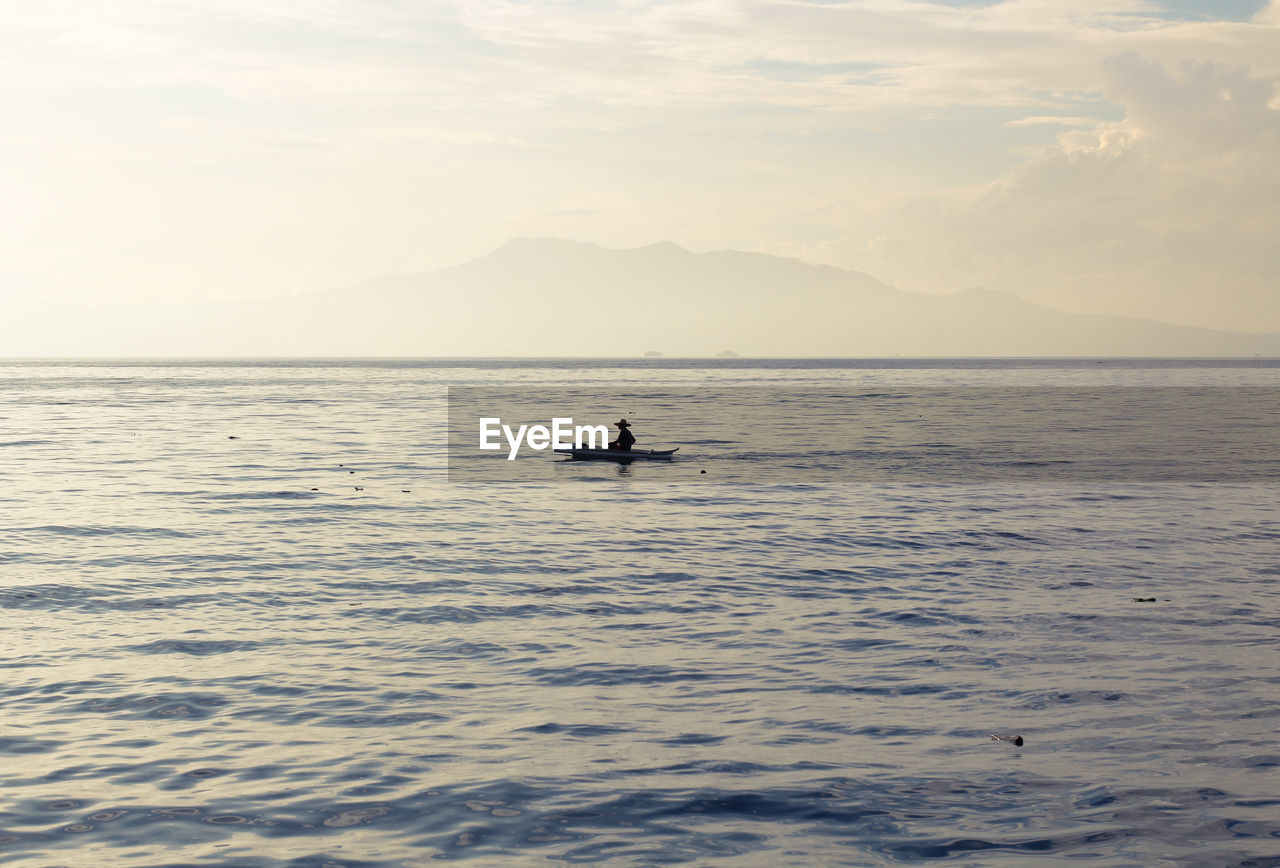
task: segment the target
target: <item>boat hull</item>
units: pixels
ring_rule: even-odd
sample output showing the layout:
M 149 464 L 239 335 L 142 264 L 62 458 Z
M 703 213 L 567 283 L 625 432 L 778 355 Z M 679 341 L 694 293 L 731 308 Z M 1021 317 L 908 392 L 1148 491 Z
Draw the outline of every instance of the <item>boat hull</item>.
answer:
M 557 454 L 564 455 L 574 460 L 603 460 L 621 462 L 628 462 L 638 460 L 672 460 L 679 447 L 669 450 L 632 450 L 628 451 L 603 449 L 558 449 L 552 450 Z

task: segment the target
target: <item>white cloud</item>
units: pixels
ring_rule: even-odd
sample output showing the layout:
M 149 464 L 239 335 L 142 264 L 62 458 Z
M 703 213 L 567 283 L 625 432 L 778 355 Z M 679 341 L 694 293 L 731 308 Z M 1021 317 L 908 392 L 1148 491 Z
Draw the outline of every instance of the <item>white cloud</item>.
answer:
M 1146 0 L 1010 0 L 979 8 L 951 7 L 914 0 L 851 0 L 821 3 L 804 0 L 687 0 L 683 2 L 592 2 L 470 0 L 385 4 L 360 0 L 254 3 L 237 0 L 126 0 L 105 4 L 83 0 L 52 0 L 9 17 L 2 27 L 14 37 L 5 67 L 9 81 L 98 90 L 182 83 L 216 90 L 240 98 L 343 106 L 356 98 L 400 106 L 424 98 L 459 104 L 469 98 L 503 106 L 547 105 L 561 100 L 659 108 L 683 104 L 764 104 L 826 107 L 846 111 L 890 107 L 1053 103 L 1051 94 L 1101 88 L 1101 58 L 1135 49 L 1166 61 L 1177 55 L 1248 64 L 1261 73 L 1280 71 L 1274 36 L 1256 23 L 1169 21 Z M 785 82 L 751 67 L 760 59 L 816 67 Z M 873 80 L 827 73 L 819 67 L 842 62 L 879 66 L 884 74 Z
M 1043 125 L 1052 125 L 1073 127 L 1094 126 L 1100 121 L 1096 118 L 1061 116 L 1030 116 L 1006 122 L 1006 126 L 1013 127 L 1019 127 Z
M 1172 318 L 1264 322 L 1271 267 L 1265 237 L 1276 230 L 1273 82 L 1280 76 L 1280 8 L 1274 3 L 1249 22 L 1172 20 L 1151 0 L 1008 0 L 975 8 L 908 0 L 595 0 L 589 2 L 478 0 L 46 0 L 9 9 L 0 21 L 0 183 L 6 191 L 0 218 L 9 240 L 29 251 L 10 279 L 119 296 L 173 292 L 237 294 L 316 286 L 465 259 L 516 235 L 569 235 L 626 247 L 668 238 L 695 248 L 746 247 L 854 265 L 907 286 L 936 290 L 986 283 L 1077 307 L 1161 313 Z M 1236 291 L 1231 316 L 1202 299 Z
M 1108 93 L 1127 108 L 1126 120 L 1063 133 L 1059 142 L 997 182 L 975 190 L 926 196 L 899 212 L 896 226 L 854 257 L 859 265 L 914 289 L 955 289 L 981 284 L 1073 309 L 1151 315 L 1177 321 L 1246 329 L 1280 329 L 1280 244 L 1280 162 L 1280 112 L 1269 105 L 1275 86 L 1242 70 L 1186 62 L 1173 71 L 1128 54 L 1107 61 Z

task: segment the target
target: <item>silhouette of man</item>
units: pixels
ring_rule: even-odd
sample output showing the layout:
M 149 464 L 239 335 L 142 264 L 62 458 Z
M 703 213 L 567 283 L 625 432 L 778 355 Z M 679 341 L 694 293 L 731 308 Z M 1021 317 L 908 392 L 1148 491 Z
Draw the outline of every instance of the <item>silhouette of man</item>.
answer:
M 619 430 L 618 438 L 608 444 L 608 448 L 612 450 L 631 451 L 631 447 L 635 442 L 635 438 L 629 430 L 630 426 L 625 418 L 615 423 Z

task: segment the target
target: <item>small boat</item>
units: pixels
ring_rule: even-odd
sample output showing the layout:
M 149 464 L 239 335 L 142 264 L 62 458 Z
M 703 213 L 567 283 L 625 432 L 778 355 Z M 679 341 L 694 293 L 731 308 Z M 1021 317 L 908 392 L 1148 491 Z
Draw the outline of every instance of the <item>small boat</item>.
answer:
M 577 448 L 553 449 L 555 453 L 567 456 L 574 460 L 606 460 L 624 462 L 636 460 L 671 460 L 679 447 L 668 450 L 634 450 L 626 451 L 622 450 Z

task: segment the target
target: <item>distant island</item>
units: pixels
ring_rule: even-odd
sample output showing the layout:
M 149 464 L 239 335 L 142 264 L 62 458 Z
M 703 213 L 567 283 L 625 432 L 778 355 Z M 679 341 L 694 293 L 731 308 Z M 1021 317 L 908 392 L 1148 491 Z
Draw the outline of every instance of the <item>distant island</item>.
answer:
M 660 357 L 655 345 L 676 356 L 703 357 L 725 346 L 718 358 L 732 358 L 739 352 L 752 357 L 1234 356 L 1280 356 L 1280 334 L 1233 332 L 1173 325 L 1149 319 L 1067 313 L 1031 303 L 1010 293 L 976 289 L 944 296 L 898 291 L 862 273 L 780 257 L 736 251 L 693 253 L 669 242 L 631 249 L 614 249 L 559 239 L 514 239 L 486 256 L 444 270 L 370 280 L 355 286 L 274 299 L 195 304 L 150 304 L 49 312 L 9 324 L 1 351 L 7 356 L 420 357 L 533 356 Z

